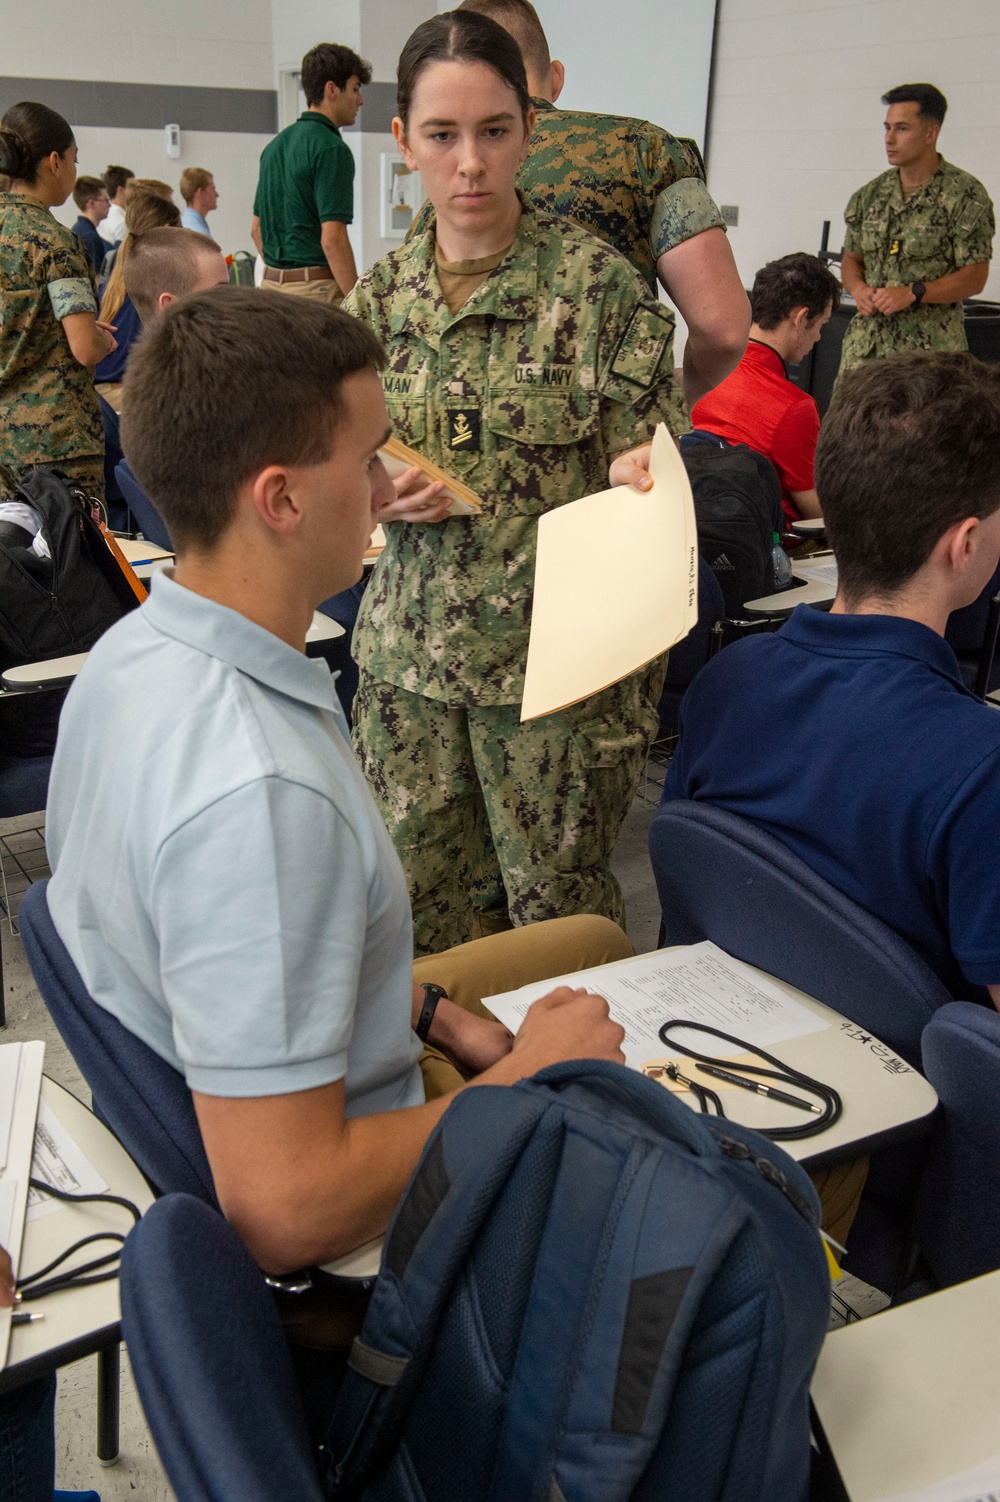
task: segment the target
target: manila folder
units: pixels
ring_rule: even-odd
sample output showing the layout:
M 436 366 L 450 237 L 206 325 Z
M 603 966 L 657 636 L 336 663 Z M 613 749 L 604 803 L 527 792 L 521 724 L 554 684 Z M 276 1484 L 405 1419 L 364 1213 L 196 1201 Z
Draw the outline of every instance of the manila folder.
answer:
M 538 527 L 533 603 L 521 721 L 548 714 L 584 699 L 634 673 L 684 638 L 697 622 L 697 537 L 692 492 L 683 462 L 668 429 L 660 423 L 654 436 L 649 467 L 654 484 L 647 492 L 628 485 L 585 497 L 542 515 Z

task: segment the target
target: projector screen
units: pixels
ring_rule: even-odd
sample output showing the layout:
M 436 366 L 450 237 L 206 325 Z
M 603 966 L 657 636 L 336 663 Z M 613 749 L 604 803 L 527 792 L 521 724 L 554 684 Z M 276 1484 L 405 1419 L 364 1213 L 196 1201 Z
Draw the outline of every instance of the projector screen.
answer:
M 566 65 L 566 85 L 558 103 L 568 108 L 616 113 L 648 119 L 676 135 L 693 137 L 704 149 L 716 0 L 553 0 L 533 0 L 549 40 L 551 54 Z

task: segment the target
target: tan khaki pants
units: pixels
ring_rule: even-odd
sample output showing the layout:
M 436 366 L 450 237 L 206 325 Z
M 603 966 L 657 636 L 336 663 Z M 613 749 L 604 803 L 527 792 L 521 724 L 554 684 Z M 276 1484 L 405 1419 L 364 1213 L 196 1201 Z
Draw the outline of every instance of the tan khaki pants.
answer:
M 334 306 L 339 306 L 343 300 L 343 294 L 336 280 L 331 278 L 305 282 L 298 281 L 293 283 L 287 282 L 281 283 L 265 279 L 261 284 L 262 289 L 318 300 Z
M 629 957 L 634 951 L 624 932 L 612 920 L 596 915 L 579 915 L 544 921 L 470 941 L 435 955 L 423 956 L 414 962 L 413 974 L 416 984 L 431 982 L 442 986 L 452 1001 L 476 1015 L 492 1020 L 492 1014 L 482 1005 L 482 997 L 513 990 L 535 981 L 557 977 Z M 865 1157 L 835 1165 L 810 1176 L 822 1203 L 822 1228 L 837 1242 L 844 1243 L 854 1219 L 868 1174 L 869 1160 Z M 426 1046 L 420 1064 L 427 1100 L 437 1099 L 462 1085 L 462 1077 L 450 1061 L 437 1050 Z

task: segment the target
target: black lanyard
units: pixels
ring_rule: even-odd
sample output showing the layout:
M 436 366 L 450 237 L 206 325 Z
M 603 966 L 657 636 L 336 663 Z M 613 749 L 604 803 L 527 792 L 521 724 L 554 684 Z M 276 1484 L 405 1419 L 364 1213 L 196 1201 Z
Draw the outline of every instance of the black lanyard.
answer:
M 23 1302 L 34 1301 L 68 1288 L 89 1286 L 118 1278 L 118 1266 L 99 1272 L 111 1263 L 117 1263 L 126 1237 L 122 1233 L 102 1232 L 87 1236 L 73 1244 L 47 1265 L 36 1272 L 18 1280 L 17 1289 Z M 142 1214 L 133 1203 L 121 1197 L 109 1193 L 91 1194 L 74 1194 L 55 1188 L 40 1180 L 29 1179 L 30 1187 L 53 1198 L 71 1203 L 106 1203 L 117 1204 L 130 1212 L 137 1224 Z M 53 1277 L 48 1276 L 78 1250 L 85 1246 L 101 1241 L 112 1241 L 117 1243 L 115 1250 Z
M 838 1120 L 843 1110 L 841 1096 L 834 1088 L 814 1079 L 755 1046 L 707 1025 L 675 1018 L 659 1028 L 660 1041 L 669 1049 L 695 1061 L 704 1074 L 719 1069 L 733 1081 L 762 1094 L 766 1092 L 758 1087 L 758 1081 L 770 1080 L 781 1086 L 788 1085 L 812 1095 L 823 1104 L 818 1110 L 808 1102 L 800 1102 L 812 1118 L 800 1127 L 754 1128 L 770 1140 L 800 1140 L 824 1131 Z M 671 1039 L 670 1031 L 679 1028 L 700 1032 L 737 1046 L 741 1053 L 749 1053 L 775 1067 L 766 1068 L 741 1062 L 732 1065 L 724 1058 L 701 1054 Z M 725 1113 L 718 1093 L 702 1083 L 680 1076 L 675 1066 L 667 1066 L 667 1074 L 686 1085 L 697 1098 L 702 1113 L 710 1115 L 709 1102 L 714 1106 L 716 1115 L 725 1118 Z M 744 1080 L 746 1075 L 753 1076 L 753 1080 Z

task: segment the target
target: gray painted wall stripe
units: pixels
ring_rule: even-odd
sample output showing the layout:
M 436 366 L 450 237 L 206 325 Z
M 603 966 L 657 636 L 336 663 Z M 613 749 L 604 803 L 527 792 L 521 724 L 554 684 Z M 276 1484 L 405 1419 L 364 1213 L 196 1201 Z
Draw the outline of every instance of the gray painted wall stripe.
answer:
M 183 130 L 235 133 L 274 134 L 277 128 L 277 95 L 271 90 L 192 87 L 92 81 L 0 77 L 0 113 L 19 100 L 34 100 L 60 112 L 74 126 L 146 129 L 177 122 Z
M 391 133 L 393 117 L 396 113 L 397 86 L 394 82 L 373 82 L 361 88 L 364 102 L 356 124 L 346 128 L 345 133 L 353 133 L 359 130 L 364 133 Z
M 277 96 L 274 91 L 10 77 L 0 76 L 0 114 L 19 100 L 34 100 L 60 112 L 73 126 L 144 129 L 160 129 L 168 123 L 178 123 L 182 130 L 234 133 L 273 134 L 277 131 Z M 389 133 L 396 108 L 396 83 L 374 82 L 363 88 L 364 103 L 356 125 L 347 128 L 349 133 Z

